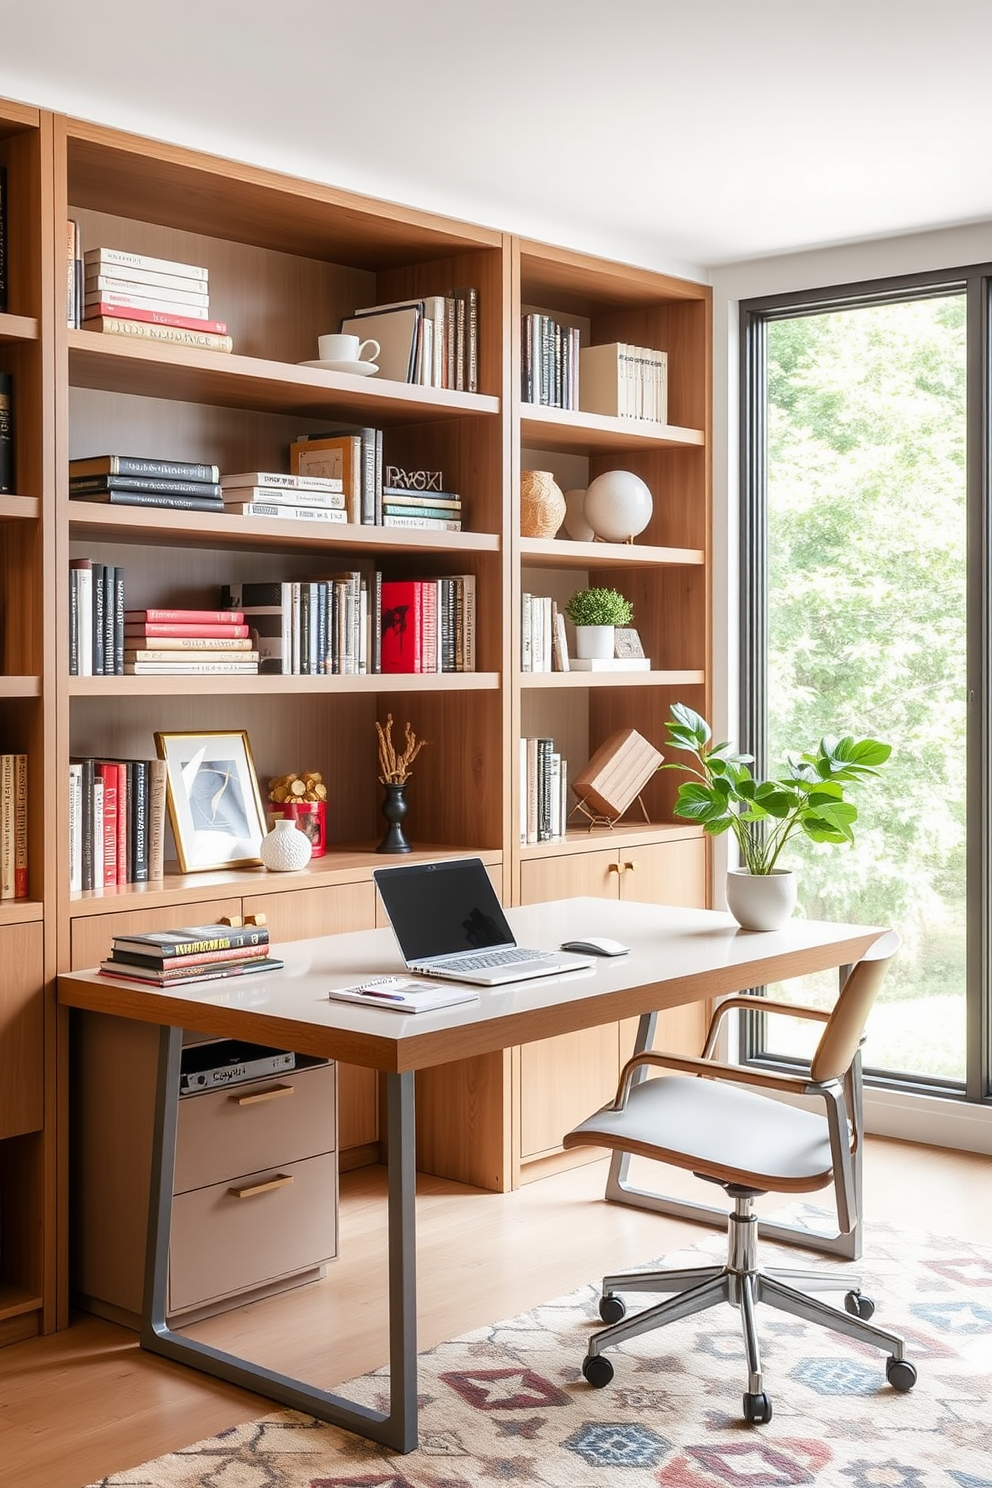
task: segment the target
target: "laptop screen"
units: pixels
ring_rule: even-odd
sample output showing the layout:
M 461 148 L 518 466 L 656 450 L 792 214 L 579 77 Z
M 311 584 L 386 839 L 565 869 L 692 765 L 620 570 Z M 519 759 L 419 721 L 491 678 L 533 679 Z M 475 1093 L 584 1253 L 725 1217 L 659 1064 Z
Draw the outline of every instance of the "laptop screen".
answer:
M 406 962 L 492 947 L 516 944 L 482 860 L 474 858 L 373 870 L 373 876 Z

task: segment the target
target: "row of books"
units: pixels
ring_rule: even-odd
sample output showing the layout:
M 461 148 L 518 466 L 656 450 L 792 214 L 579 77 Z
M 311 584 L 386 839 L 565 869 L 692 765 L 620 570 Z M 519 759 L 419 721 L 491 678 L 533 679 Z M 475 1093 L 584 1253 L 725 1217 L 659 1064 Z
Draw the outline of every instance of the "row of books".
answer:
M 476 625 L 475 576 L 470 574 L 433 578 L 383 581 L 381 585 L 381 673 L 417 674 L 470 672 L 476 669 Z
M 523 315 L 521 323 L 521 396 L 524 403 L 567 409 L 579 409 L 580 332 L 578 328 L 559 322 L 549 315 L 534 312 Z
M 230 352 L 234 346 L 225 323 L 210 318 L 208 270 L 202 266 L 105 247 L 82 251 L 79 222 L 71 218 L 67 224 L 67 318 L 69 325 L 103 333 L 118 334 Z
M 379 377 L 423 386 L 475 392 L 478 386 L 478 290 L 472 287 L 453 288 L 449 293 L 360 308 L 342 322 L 341 332 L 377 341 L 381 349 L 375 360 Z
M 568 765 L 551 738 L 523 737 L 520 741 L 520 805 L 519 836 L 522 844 L 556 840 L 565 836 L 568 807 Z
M 71 499 L 106 502 L 119 505 L 159 507 L 224 512 L 219 468 L 214 465 L 198 462 L 165 460 L 141 456 L 100 455 L 69 460 L 69 494 Z
M 13 375 L 7 372 L 0 371 L 0 494 L 8 494 L 15 490 L 15 473 L 13 440 L 14 428 L 13 405 Z
M 564 615 L 551 597 L 535 595 L 526 592 L 521 595 L 521 671 L 526 673 L 549 672 L 566 672 L 570 670 L 570 664 Z
M 99 562 L 86 557 L 70 559 L 69 570 L 69 674 L 73 676 L 120 675 L 125 674 L 125 624 L 124 567 Z
M 383 463 L 382 430 L 348 426 L 299 437 L 290 447 L 290 471 L 299 478 L 317 477 L 341 481 L 344 498 L 341 520 L 359 524 L 398 528 L 461 531 L 462 497 L 445 489 L 442 471 L 407 471 L 398 466 Z
M 100 963 L 100 971 L 106 975 L 162 987 L 279 969 L 285 964 L 271 955 L 269 932 L 264 923 L 247 922 L 239 925 L 225 923 L 186 927 L 167 931 L 118 935 L 113 938 L 110 955 Z
M 69 825 L 70 891 L 82 891 L 159 879 L 163 876 L 166 809 L 166 765 L 159 759 L 104 759 L 88 757 L 72 757 L 69 766 Z
M 583 411 L 599 413 L 615 417 L 652 420 L 663 424 L 668 422 L 668 352 L 621 343 L 611 343 L 583 348 L 580 353 L 581 400 L 579 405 Z
M 26 898 L 28 894 L 27 772 L 27 755 L 23 753 L 1 753 L 0 758 L 0 900 Z
M 260 660 L 259 652 L 254 646 L 245 615 L 236 609 L 200 610 L 185 608 L 155 608 L 124 612 L 123 675 L 159 675 L 258 674 Z

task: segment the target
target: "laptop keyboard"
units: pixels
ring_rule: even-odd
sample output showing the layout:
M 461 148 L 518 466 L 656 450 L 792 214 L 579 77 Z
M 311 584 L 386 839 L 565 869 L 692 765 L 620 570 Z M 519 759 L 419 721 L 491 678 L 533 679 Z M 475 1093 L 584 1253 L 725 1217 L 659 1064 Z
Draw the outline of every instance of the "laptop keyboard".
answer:
M 475 970 L 485 969 L 538 960 L 551 959 L 551 953 L 535 951 L 515 947 L 474 954 L 470 956 L 460 955 L 449 963 L 454 967 Z

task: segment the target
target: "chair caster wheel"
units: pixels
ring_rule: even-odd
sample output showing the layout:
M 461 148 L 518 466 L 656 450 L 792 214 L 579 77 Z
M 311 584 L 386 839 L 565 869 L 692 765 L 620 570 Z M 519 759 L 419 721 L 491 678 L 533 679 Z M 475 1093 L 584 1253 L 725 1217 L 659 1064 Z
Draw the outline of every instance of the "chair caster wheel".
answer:
M 866 1321 L 873 1316 L 875 1309 L 874 1300 L 858 1291 L 849 1291 L 844 1298 L 845 1311 L 858 1318 Z
M 910 1362 L 889 1357 L 886 1362 L 886 1377 L 889 1384 L 899 1392 L 908 1392 L 915 1386 L 918 1377 L 916 1367 Z
M 765 1392 L 759 1393 L 744 1393 L 743 1398 L 743 1414 L 746 1423 L 752 1425 L 764 1424 L 770 1421 L 772 1417 L 772 1404 L 769 1396 Z
M 599 1314 L 602 1320 L 608 1324 L 619 1323 L 626 1315 L 626 1306 L 621 1297 L 612 1294 L 603 1296 L 599 1303 Z
M 599 1354 L 595 1356 L 587 1356 L 583 1362 L 582 1369 L 583 1376 L 590 1385 L 597 1389 L 602 1388 L 610 1383 L 614 1374 L 614 1369 L 609 1360 Z

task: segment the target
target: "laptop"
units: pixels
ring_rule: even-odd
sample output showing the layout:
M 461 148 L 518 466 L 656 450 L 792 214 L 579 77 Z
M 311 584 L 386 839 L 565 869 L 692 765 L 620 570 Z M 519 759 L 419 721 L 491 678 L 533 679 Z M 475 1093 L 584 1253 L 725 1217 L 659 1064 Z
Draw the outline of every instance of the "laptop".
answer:
M 480 858 L 467 858 L 373 870 L 373 876 L 408 970 L 482 986 L 490 986 L 592 967 L 595 958 L 562 952 L 531 950 L 517 945 L 487 872 Z

